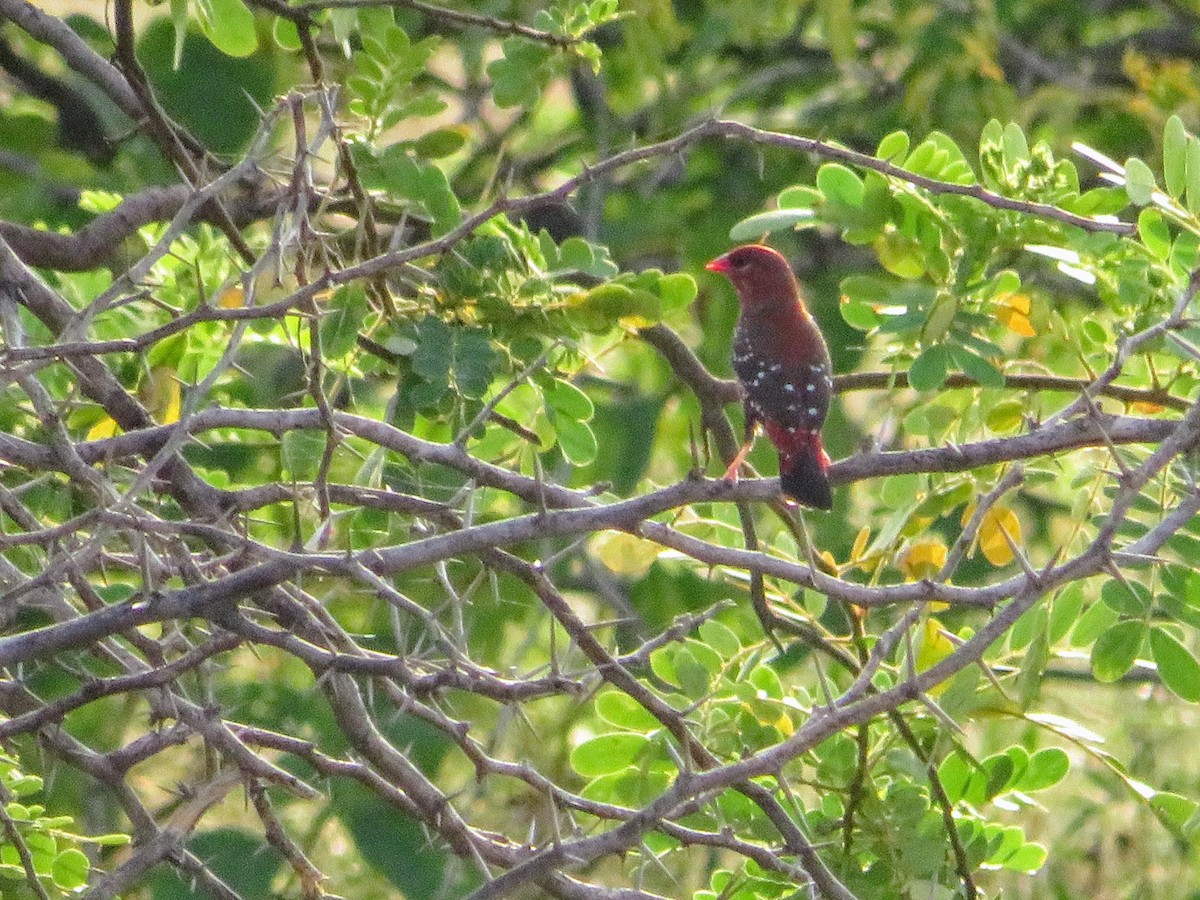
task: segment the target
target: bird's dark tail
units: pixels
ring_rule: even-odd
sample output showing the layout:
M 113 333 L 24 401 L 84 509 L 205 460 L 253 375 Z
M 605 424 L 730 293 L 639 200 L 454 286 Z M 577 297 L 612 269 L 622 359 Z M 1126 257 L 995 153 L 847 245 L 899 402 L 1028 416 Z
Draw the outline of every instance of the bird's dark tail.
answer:
M 803 505 L 827 511 L 832 508 L 832 498 L 830 482 L 826 471 L 830 463 L 828 455 L 824 452 L 820 433 L 797 431 L 788 448 L 780 448 L 780 480 L 783 493 Z

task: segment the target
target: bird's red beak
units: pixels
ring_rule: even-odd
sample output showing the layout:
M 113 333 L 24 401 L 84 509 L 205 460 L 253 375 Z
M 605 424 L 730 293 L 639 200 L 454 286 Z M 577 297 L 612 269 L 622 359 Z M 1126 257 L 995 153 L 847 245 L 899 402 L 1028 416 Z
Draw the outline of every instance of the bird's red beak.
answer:
M 726 256 L 721 256 L 707 263 L 705 267 L 707 270 L 719 273 L 727 273 L 730 269 L 730 265 Z

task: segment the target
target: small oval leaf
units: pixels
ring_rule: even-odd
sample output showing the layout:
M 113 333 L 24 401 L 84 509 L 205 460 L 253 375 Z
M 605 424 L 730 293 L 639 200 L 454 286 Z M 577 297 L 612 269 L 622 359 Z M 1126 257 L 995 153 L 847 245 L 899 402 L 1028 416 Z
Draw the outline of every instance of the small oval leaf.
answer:
M 1145 623 L 1139 620 L 1127 620 L 1114 624 L 1100 636 L 1093 647 L 1091 659 L 1093 673 L 1096 679 L 1103 683 L 1112 683 L 1124 676 L 1132 666 L 1137 654 L 1141 647 L 1147 630 Z
M 633 764 L 638 757 L 649 743 L 649 738 L 642 734 L 625 732 L 602 735 L 588 740 L 575 747 L 570 756 L 572 768 L 579 774 L 585 777 L 594 777 L 617 772 Z
M 1136 157 L 1130 157 L 1125 163 L 1126 192 L 1132 202 L 1137 205 L 1144 206 L 1150 202 L 1155 188 L 1155 181 L 1153 173 L 1149 166 L 1143 161 Z
M 730 229 L 729 238 L 734 241 L 743 241 L 754 240 L 765 234 L 792 228 L 798 228 L 815 222 L 815 215 L 812 209 L 792 208 L 769 211 L 751 216 L 739 222 Z
M 1200 662 L 1185 646 L 1166 630 L 1155 627 L 1150 634 L 1150 644 L 1153 656 L 1163 682 L 1173 693 L 1190 702 L 1200 702 Z

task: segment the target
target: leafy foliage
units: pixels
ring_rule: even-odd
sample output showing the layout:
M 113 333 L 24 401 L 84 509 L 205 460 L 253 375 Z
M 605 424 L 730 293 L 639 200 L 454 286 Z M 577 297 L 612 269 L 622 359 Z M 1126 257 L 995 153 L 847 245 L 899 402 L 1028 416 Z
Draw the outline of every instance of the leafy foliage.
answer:
M 97 846 L 121 847 L 130 843 L 127 835 L 117 834 L 87 837 L 73 833 L 74 819 L 69 815 L 47 815 L 46 807 L 29 801 L 41 793 L 44 785 L 42 778 L 22 772 L 17 761 L 7 756 L 0 756 L 0 781 L 4 796 L 4 838 L 0 845 L 0 883 L 5 884 L 4 895 L 16 898 L 73 896 L 89 883 L 91 863 L 87 855 L 78 848 L 81 843 Z M 35 877 L 38 888 L 37 894 L 32 887 Z
M 510 895 L 895 898 L 1095 895 L 1098 877 L 1151 896 L 1193 892 L 1200 788 L 1189 723 L 1200 693 L 1200 608 L 1196 293 L 1200 280 L 1200 99 L 1189 20 L 1168 4 L 1131 3 L 1109 16 L 1080 3 L 999 4 L 994 9 L 776 0 L 758 4 L 629 0 L 361 6 L 186 0 L 128 15 L 24 32 L 25 4 L 0 1 L 12 99 L 0 113 L 0 326 L 6 381 L 0 396 L 0 638 L 4 896 L 61 896 L 92 888 L 131 897 Z M 716 479 L 737 450 L 739 395 L 727 376 L 736 302 L 701 266 L 733 242 L 769 240 L 789 254 L 834 352 L 837 397 L 827 430 L 837 507 L 798 516 L 770 478 Z M 777 463 L 763 440 L 748 459 L 765 476 Z

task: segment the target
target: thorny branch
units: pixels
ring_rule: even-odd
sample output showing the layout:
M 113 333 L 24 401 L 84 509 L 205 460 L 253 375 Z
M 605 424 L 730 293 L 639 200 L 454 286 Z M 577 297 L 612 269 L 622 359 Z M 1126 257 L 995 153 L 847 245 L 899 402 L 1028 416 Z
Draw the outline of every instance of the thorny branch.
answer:
M 137 355 L 203 324 L 225 324 L 237 336 L 254 321 L 304 314 L 316 332 L 317 297 L 337 286 L 382 281 L 408 265 L 449 253 L 495 216 L 521 214 L 640 163 L 675 157 L 704 139 L 767 144 L 859 166 L 920 188 L 1099 232 L 1129 234 L 1133 227 L 932 179 L 826 142 L 710 119 L 669 140 L 613 154 L 547 192 L 493 200 L 442 236 L 332 264 L 283 299 L 235 309 L 207 303 L 118 341 L 93 338 L 96 317 L 146 288 L 146 276 L 174 239 L 202 220 L 229 229 L 275 218 L 275 225 L 368 203 L 362 191 L 313 183 L 311 172 L 282 186 L 261 175 L 258 153 L 207 178 L 178 128 L 145 104 L 129 47 L 123 74 L 26 2 L 0 0 L 0 15 L 56 49 L 135 121 L 149 124 L 194 184 L 146 190 L 72 235 L 52 235 L 0 222 L 5 380 L 40 412 L 45 431 L 0 435 L 0 460 L 19 484 L 66 483 L 88 508 L 50 524 L 33 514 L 21 491 L 4 488 L 0 611 L 9 625 L 33 609 L 50 622 L 0 637 L 0 739 L 34 734 L 50 754 L 85 773 L 121 806 L 137 844 L 94 888 L 92 896 L 114 896 L 133 887 L 153 865 L 169 860 L 217 896 L 236 896 L 184 844 L 213 806 L 244 786 L 268 840 L 288 862 L 305 897 L 320 897 L 322 876 L 305 841 L 277 811 L 266 785 L 309 799 L 323 780 L 352 780 L 396 813 L 416 820 L 471 871 L 477 899 L 507 896 L 531 883 L 558 897 L 649 897 L 642 889 L 604 889 L 583 881 L 595 860 L 636 852 L 649 833 L 742 857 L 831 898 L 852 898 L 795 817 L 789 775 L 798 759 L 832 735 L 892 715 L 965 668 L 976 665 L 1021 614 L 1064 585 L 1108 571 L 1122 559 L 1151 559 L 1200 508 L 1196 486 L 1136 539 L 1120 536 L 1139 493 L 1200 443 L 1200 411 L 1188 397 L 1116 384 L 1131 353 L 1179 327 L 1197 286 L 1195 278 L 1169 316 L 1125 340 L 1109 368 L 1091 381 L 1009 372 L 1005 390 L 1081 398 L 1019 434 L 947 446 L 870 451 L 834 463 L 830 478 L 846 488 L 905 473 L 943 474 L 1013 464 L 983 500 L 936 577 L 911 583 L 864 582 L 831 574 L 754 542 L 753 503 L 779 503 L 777 480 L 691 478 L 618 500 L 481 457 L 466 428 L 458 441 L 438 442 L 332 405 L 318 367 L 311 376 L 320 407 L 218 408 L 206 393 L 236 360 L 236 340 L 190 395 L 176 423 L 160 424 L 115 373 L 112 356 Z M 859 610 L 908 606 L 857 663 L 831 638 L 828 656 L 851 671 L 829 704 L 812 706 L 795 732 L 765 751 L 718 754 L 705 744 L 696 718 L 670 704 L 649 670 L 652 652 L 688 636 L 724 604 L 694 613 L 621 653 L 611 624 L 589 619 L 560 587 L 565 568 L 536 560 L 572 557 L 574 542 L 605 532 L 625 532 L 742 595 L 740 578 L 752 576 L 757 600 L 772 617 L 789 611 L 778 597 L 798 585 Z M 479 719 L 527 716 L 539 701 L 575 703 L 603 685 L 624 695 L 664 728 L 680 770 L 638 808 L 597 801 L 519 759 Z M 1103 525 L 1087 545 L 1018 573 L 981 583 L 962 577 L 961 565 L 987 508 L 1018 483 L 1021 467 L 1090 448 L 1127 451 Z M 185 450 L 230 433 L 282 438 L 311 433 L 355 441 L 356 453 L 386 455 L 410 466 L 414 492 L 342 483 L 326 463 L 317 482 L 214 487 L 194 469 Z M 342 750 L 256 724 L 206 701 L 216 666 L 245 666 L 251 651 L 307 668 L 345 744 Z M 399 718 L 418 720 L 468 760 L 482 791 L 499 782 L 545 812 L 530 835 L 495 835 L 459 792 L 416 763 L 389 728 Z M 546 662 L 512 654 L 503 670 L 479 651 L 454 608 L 503 579 L 504 602 L 536 605 L 568 641 Z M 984 615 L 974 636 L 932 667 L 880 686 L 875 675 L 894 666 L 897 648 L 928 602 L 945 602 Z M 658 325 L 641 332 L 700 405 L 702 425 L 727 456 L 737 447 L 724 407 L 738 398 L 733 384 L 713 376 L 673 331 Z M 166 236 L 90 308 L 77 310 L 30 267 L 70 270 L 100 264 L 139 226 L 170 221 Z M 330 529 L 355 510 L 381 514 L 390 524 L 370 547 L 277 545 L 253 519 L 285 508 L 298 520 L 316 504 Z M 153 810 L 128 775 L 132 767 L 188 742 L 201 744 L 223 770 L 199 775 L 174 811 Z M 61 726 L 75 710 L 122 695 L 136 701 L 161 725 L 108 752 L 84 746 Z M 71 434 L 39 378 L 60 370 L 124 432 L 90 441 Z M 770 838 L 753 842 L 686 822 L 730 788 L 741 793 L 774 828 Z M 386 606 L 394 634 L 354 635 L 327 609 L 319 583 Z M 700 504 L 737 504 L 744 521 L 745 548 L 695 536 L 678 516 Z M 571 42 L 523 26 L 407 0 L 393 2 L 458 27 L 478 27 L 552 43 Z M 39 667 L 62 667 L 78 684 L 60 696 L 39 696 L 20 676 Z M 906 385 L 905 372 L 840 375 L 837 390 L 892 390 Z M 406 596 L 395 576 L 410 572 L 436 573 L 454 596 Z M 366 0 L 282 4 L 260 3 L 300 23 L 319 10 L 372 5 Z M 1161 416 L 1112 415 L 1092 402 L 1101 396 L 1166 408 Z M 418 495 L 422 477 L 449 477 L 458 486 L 443 503 Z M 20 333 L 16 304 L 40 321 L 50 339 L 30 347 Z M 473 504 L 481 492 L 504 497 L 504 516 L 477 521 Z M 246 258 L 245 272 L 274 264 L 281 242 Z M 96 594 L 109 579 L 132 590 L 115 603 Z M 339 139 L 329 121 L 314 144 Z M 973 390 L 970 380 L 951 375 L 950 388 Z M 11 562 L 35 552 L 37 568 Z

